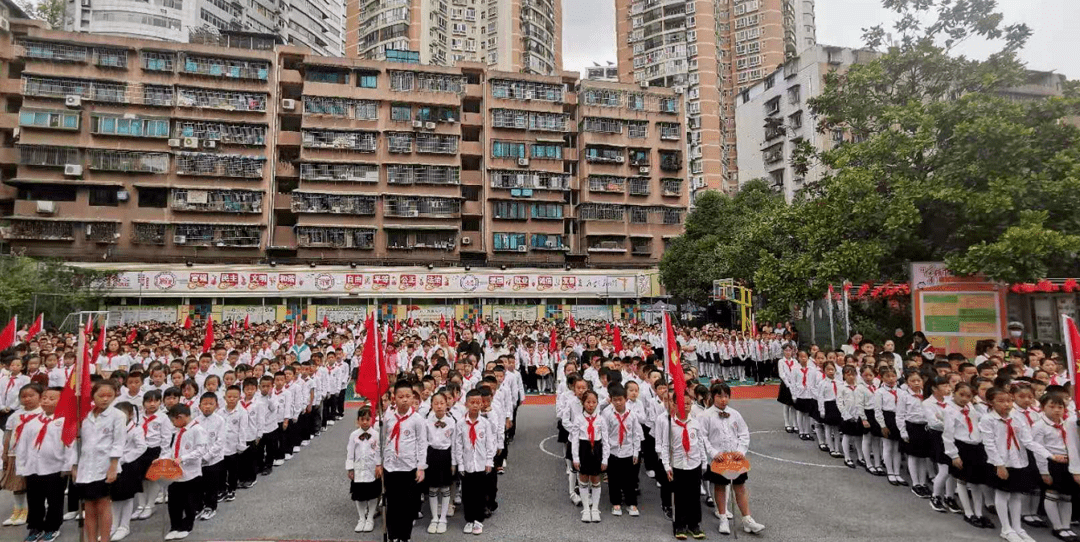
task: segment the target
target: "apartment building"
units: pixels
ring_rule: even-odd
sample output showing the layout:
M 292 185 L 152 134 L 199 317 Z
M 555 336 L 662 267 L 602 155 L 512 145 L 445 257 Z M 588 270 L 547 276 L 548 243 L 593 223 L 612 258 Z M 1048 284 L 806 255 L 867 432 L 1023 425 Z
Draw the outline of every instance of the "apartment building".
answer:
M 319 55 L 342 56 L 344 40 L 344 3 L 340 0 L 251 0 L 244 2 L 232 0 L 157 0 L 142 2 L 117 2 L 113 0 L 68 0 L 65 7 L 64 29 L 72 32 L 161 40 L 180 43 L 189 42 L 226 45 L 228 40 L 245 40 L 243 33 L 275 36 L 265 48 L 272 49 L 275 41 L 309 48 Z
M 619 82 L 619 69 L 617 64 L 609 61 L 605 65 L 601 65 L 594 63 L 594 66 L 585 67 L 586 71 L 585 79 L 596 81 Z
M 345 56 L 375 60 L 408 61 L 445 66 L 452 66 L 462 62 L 478 62 L 493 70 L 548 75 L 557 75 L 561 70 L 561 3 L 557 0 L 348 0 L 346 7 Z M 419 53 L 414 58 L 409 52 Z
M 814 1 L 807 0 L 616 0 L 616 20 L 618 60 L 621 81 L 651 87 L 671 87 L 683 94 L 687 118 L 687 152 L 691 198 L 700 190 L 711 189 L 731 192 L 737 189 L 739 176 L 735 106 L 737 94 L 758 82 L 784 61 L 815 42 Z
M 17 19 L 10 34 L 0 35 L 0 99 L 9 113 L 0 115 L 0 211 L 7 216 L 2 237 L 12 251 L 90 261 L 253 263 L 257 260 L 389 264 L 648 267 L 657 264 L 667 239 L 681 232 L 687 201 L 680 135 L 685 118 L 674 90 L 577 80 L 577 74 L 539 75 L 490 70 L 478 62 L 449 67 L 312 55 L 307 48 L 279 45 L 270 50 L 124 39 L 46 30 L 38 23 Z

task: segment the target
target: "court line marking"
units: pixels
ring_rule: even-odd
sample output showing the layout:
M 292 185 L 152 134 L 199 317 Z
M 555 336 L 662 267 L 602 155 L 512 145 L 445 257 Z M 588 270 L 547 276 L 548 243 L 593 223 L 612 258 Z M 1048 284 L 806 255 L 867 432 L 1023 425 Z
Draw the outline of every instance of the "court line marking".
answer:
M 556 434 L 548 437 L 542 440 L 539 445 L 540 450 L 547 455 L 555 458 L 561 460 L 565 459 L 564 455 L 552 453 L 545 448 L 545 444 L 550 440 L 559 436 Z

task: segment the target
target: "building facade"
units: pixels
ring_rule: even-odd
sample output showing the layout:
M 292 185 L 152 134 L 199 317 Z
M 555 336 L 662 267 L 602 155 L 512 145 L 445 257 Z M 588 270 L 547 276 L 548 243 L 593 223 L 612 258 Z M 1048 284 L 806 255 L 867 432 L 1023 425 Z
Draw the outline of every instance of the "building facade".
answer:
M 709 189 L 731 192 L 737 189 L 739 174 L 735 106 L 737 94 L 761 80 L 777 66 L 815 42 L 814 0 L 616 0 L 616 20 L 618 59 L 621 81 L 645 86 L 674 88 L 684 96 L 687 115 L 687 155 L 691 193 Z
M 73 0 L 66 3 L 64 30 L 83 33 L 160 40 L 182 43 L 187 42 L 227 44 L 231 35 L 233 40 L 241 39 L 237 33 L 268 34 L 276 37 L 266 46 L 272 49 L 274 41 L 305 47 L 321 55 L 342 56 L 344 40 L 344 4 L 339 0 L 251 0 L 247 2 L 216 0 L 155 0 L 151 2 L 133 2 L 121 0 Z M 221 35 L 219 31 L 227 31 L 230 35 Z
M 619 70 L 618 65 L 610 61 L 606 65 L 599 65 L 594 63 L 594 66 L 586 67 L 586 72 L 585 79 L 596 81 L 619 82 Z
M 688 204 L 680 134 L 686 119 L 674 91 L 578 80 L 575 72 L 547 76 L 490 70 L 478 63 L 446 67 L 313 55 L 306 49 L 281 44 L 270 50 L 174 43 L 43 30 L 38 23 L 20 20 L 0 40 L 0 97 L 9 112 L 0 116 L 3 145 L 0 149 L 0 209 L 6 216 L 3 237 L 11 250 L 82 261 L 230 263 L 279 262 L 329 262 L 375 265 L 649 267 L 657 264 L 667 239 L 680 233 Z
M 561 72 L 562 61 L 561 26 L 562 9 L 559 0 L 348 0 L 346 4 L 345 56 L 372 60 L 399 60 L 409 52 L 418 53 L 418 63 L 445 66 L 452 66 L 462 62 L 476 62 L 498 71 L 551 75 Z

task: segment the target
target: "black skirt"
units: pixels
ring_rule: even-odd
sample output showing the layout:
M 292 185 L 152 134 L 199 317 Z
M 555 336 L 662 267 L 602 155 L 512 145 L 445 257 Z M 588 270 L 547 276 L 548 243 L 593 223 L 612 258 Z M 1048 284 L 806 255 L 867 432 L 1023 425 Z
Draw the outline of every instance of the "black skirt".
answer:
M 427 487 L 434 488 L 448 487 L 453 483 L 451 449 L 441 450 L 429 447 L 427 454 L 427 470 L 425 470 L 425 482 Z
M 558 434 L 557 441 L 563 443 L 568 443 L 569 433 L 564 427 L 560 419 L 557 423 Z
M 795 400 L 795 407 L 797 411 L 812 415 L 816 420 L 819 416 L 817 414 L 818 409 L 816 399 L 800 398 Z
M 888 440 L 899 441 L 901 438 L 898 427 L 895 420 L 895 412 L 891 411 L 883 410 L 883 417 L 885 421 L 885 429 L 889 430 Z
M 1080 494 L 1080 488 L 1075 481 L 1072 474 L 1069 473 L 1068 464 L 1057 463 L 1050 459 L 1048 467 L 1051 483 L 1049 486 L 1042 484 L 1047 490 L 1051 490 L 1061 495 L 1075 495 Z
M 925 423 L 920 423 L 906 422 L 905 428 L 908 435 L 908 441 L 901 443 L 901 451 L 910 456 L 920 458 L 924 458 L 931 457 L 931 451 L 930 438 Z
M 110 485 L 103 480 L 80 484 L 75 484 L 75 488 L 80 499 L 86 501 L 92 501 L 110 497 Z
M 781 381 L 777 399 L 778 402 L 785 405 L 793 407 L 795 405 L 793 397 L 790 390 L 785 382 Z
M 850 420 L 843 420 L 840 424 L 840 430 L 842 435 L 855 436 L 861 436 L 866 434 L 866 430 L 859 419 L 854 419 Z
M 874 410 L 870 409 L 866 409 L 864 412 L 864 419 L 869 423 L 870 427 L 866 431 L 872 436 L 881 438 L 882 436 L 881 428 L 877 421 Z
M 117 476 L 116 480 L 110 485 L 110 496 L 113 501 L 121 501 L 133 498 L 138 493 L 142 492 L 142 481 L 144 476 L 140 471 L 138 463 L 143 458 L 141 456 L 130 463 L 122 465 L 121 471 Z
M 929 440 L 930 452 L 929 458 L 937 464 L 949 465 L 952 461 L 944 452 L 943 432 L 932 429 L 927 429 L 928 436 Z
M 1008 474 L 1008 478 L 1004 480 L 999 477 L 996 472 L 996 468 L 992 467 L 987 482 L 990 486 L 996 489 L 1011 493 L 1028 493 L 1038 491 L 1040 484 L 1040 478 L 1032 475 L 1032 470 L 1025 468 L 1016 469 L 1012 468 L 1007 468 Z
M 958 440 L 953 441 L 957 448 L 959 457 L 962 463 L 962 468 L 958 469 L 950 463 L 949 473 L 957 479 L 973 485 L 983 485 L 987 483 L 988 470 L 987 457 L 985 450 L 981 444 L 973 444 Z
M 138 469 L 138 476 L 140 480 L 145 479 L 146 474 L 154 461 L 160 457 L 161 447 L 152 447 L 154 448 L 149 448 L 136 460 L 135 465 Z
M 350 494 L 352 500 L 362 502 L 378 498 L 382 492 L 382 481 L 377 479 L 373 481 L 360 483 L 356 482 L 350 482 Z
M 840 426 L 843 421 L 842 417 L 835 400 L 824 402 L 825 411 L 822 422 L 826 425 L 834 427 Z
M 601 475 L 601 465 L 605 457 L 602 443 L 598 440 L 592 444 L 587 440 L 583 439 L 579 441 L 579 474 L 587 476 L 597 476 Z

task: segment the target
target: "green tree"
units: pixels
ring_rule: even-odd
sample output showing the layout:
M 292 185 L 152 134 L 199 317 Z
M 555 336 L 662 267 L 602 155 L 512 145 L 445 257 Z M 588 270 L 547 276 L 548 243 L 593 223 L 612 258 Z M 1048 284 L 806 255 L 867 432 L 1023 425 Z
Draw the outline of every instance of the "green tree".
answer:
M 49 29 L 62 30 L 64 26 L 65 4 L 63 0 L 21 0 L 19 5 L 27 14 L 30 18 L 42 20 L 46 22 Z
M 23 256 L 0 256 L 0 315 L 6 320 L 17 314 L 21 323 L 30 323 L 40 313 L 45 313 L 45 319 L 59 325 L 69 313 L 83 310 L 96 310 L 103 300 L 107 289 L 105 280 L 109 274 L 105 272 L 92 271 L 70 266 L 58 261 L 48 260 L 38 260 Z
M 767 247 L 753 278 L 759 292 L 766 293 L 770 311 L 777 317 L 792 306 L 822 295 L 829 282 L 906 281 L 910 261 L 945 261 L 957 274 L 982 274 L 999 281 L 1033 280 L 1048 276 L 1076 276 L 1080 239 L 1080 129 L 1061 120 L 1080 111 L 1080 102 L 1070 87 L 1070 97 L 1018 102 L 1005 97 L 1001 91 L 1026 82 L 1026 71 L 1015 55 L 1031 34 L 1025 25 L 1006 25 L 994 0 L 884 0 L 884 5 L 901 15 L 894 29 L 896 38 L 876 60 L 827 76 L 823 94 L 809 101 L 821 131 L 846 130 L 852 142 L 827 150 L 800 148 L 802 164 L 819 160 L 829 171 L 786 211 L 779 242 Z M 970 37 L 1001 42 L 1001 50 L 982 61 L 955 55 L 952 48 Z M 866 31 L 867 46 L 881 51 L 887 34 L 880 25 Z

